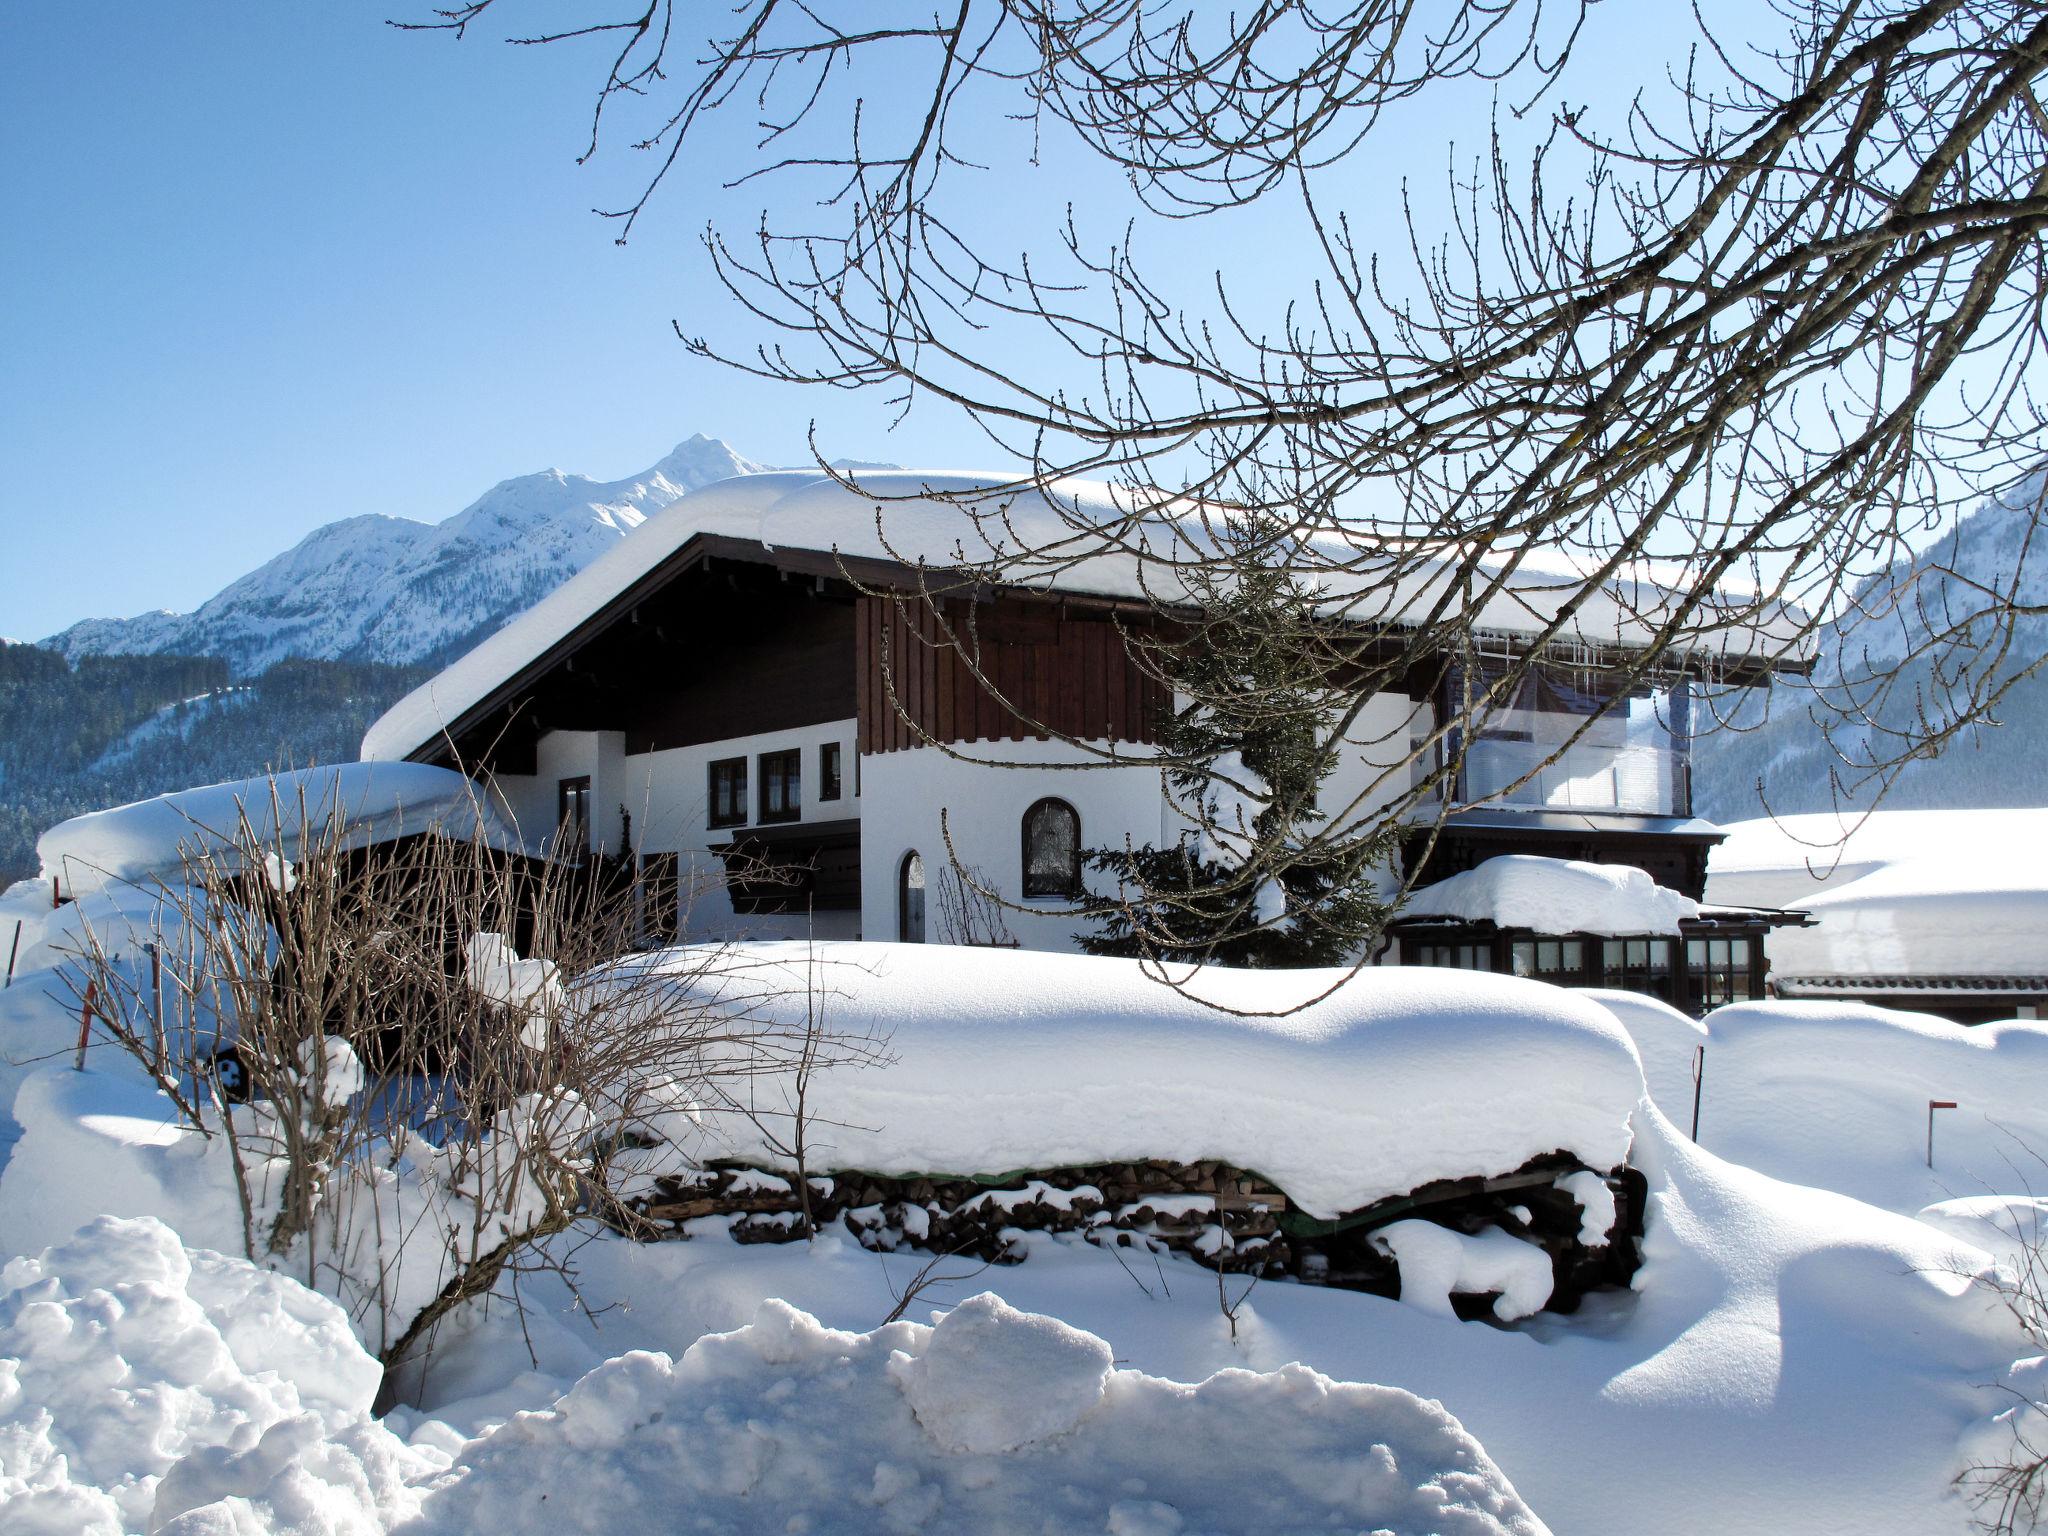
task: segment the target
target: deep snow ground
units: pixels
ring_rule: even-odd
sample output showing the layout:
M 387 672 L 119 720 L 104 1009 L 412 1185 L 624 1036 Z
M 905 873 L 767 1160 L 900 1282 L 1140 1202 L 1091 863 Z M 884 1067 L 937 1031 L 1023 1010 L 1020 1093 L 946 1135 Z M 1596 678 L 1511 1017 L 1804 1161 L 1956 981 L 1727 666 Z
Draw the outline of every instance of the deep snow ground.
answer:
M 1191 1384 L 1232 1368 L 1272 1373 L 1296 1361 L 1337 1382 L 1373 1383 L 1445 1404 L 1541 1520 L 1558 1532 L 1967 1532 L 1972 1513 L 1951 1480 L 2004 1433 L 1990 1421 L 2012 1401 L 1997 1385 L 2031 1346 L 1967 1273 L 1986 1264 L 1983 1230 L 1938 1214 L 1913 1219 L 1931 1195 L 2021 1192 L 2000 1149 L 2017 1136 L 2048 1148 L 2048 1109 L 2030 1089 L 2048 1032 L 2018 1024 L 1992 1036 L 1855 1012 L 1818 1021 L 1766 1010 L 1693 1022 L 1618 1002 L 1612 1010 L 1637 1042 L 1655 1099 L 1632 1117 L 1633 1155 L 1654 1190 L 1644 1265 L 1633 1292 L 1596 1297 L 1571 1319 L 1542 1315 L 1511 1330 L 1441 1319 L 1393 1301 L 1290 1284 L 1260 1284 L 1242 1303 L 1234 1342 L 1208 1270 L 1041 1237 L 1017 1267 L 939 1266 L 949 1279 L 911 1304 L 911 1324 L 983 1290 L 1105 1341 L 1118 1368 Z M 405 1520 L 424 1495 L 426 1529 L 461 1529 L 466 1486 L 517 1505 L 519 1469 L 599 1452 L 647 1477 L 670 1418 L 691 1404 L 744 1431 L 746 1393 L 759 1390 L 763 1424 L 790 1423 L 782 1448 L 820 1442 L 782 1401 L 846 1354 L 867 1403 L 896 1404 L 881 1387 L 892 1343 L 832 1341 L 776 1313 L 771 1325 L 799 1343 L 712 1347 L 747 1366 L 701 1400 L 685 1389 L 706 1366 L 619 1362 L 638 1349 L 680 1360 L 698 1340 L 754 1325 L 769 1297 L 853 1334 L 876 1328 L 925 1256 L 871 1254 L 842 1236 L 788 1246 L 735 1245 L 712 1225 L 688 1242 L 639 1246 L 608 1235 L 573 1234 L 576 1289 L 540 1270 L 513 1277 L 490 1307 L 446 1327 L 431 1363 L 385 1426 L 278 1430 L 269 1438 L 189 1463 L 177 1487 L 322 1488 L 319 1467 L 376 1466 L 383 1498 L 358 1525 L 290 1522 L 282 1505 L 249 1492 L 243 1524 L 186 1530 L 378 1530 Z M 201 1240 L 225 1241 L 207 1190 L 132 1177 L 142 1164 L 173 1165 L 123 1064 L 96 1048 L 105 1075 L 56 1069 L 69 1110 L 61 1156 L 27 1144 L 0 1174 L 0 1260 L 24 1245 L 16 1235 L 142 1200 Z M 968 1520 L 976 1492 L 910 1440 L 885 1453 L 863 1438 L 859 1485 L 837 1508 L 839 1529 L 885 1529 Z M 1074 1529 L 1167 1530 L 1172 1498 L 1195 1530 L 1203 1466 L 1165 1455 L 1144 1470 L 1071 1480 L 1102 1493 Z M 0 1051 L 16 1057 L 66 1051 L 77 1027 L 45 980 L 0 995 Z M 1269 1481 L 1288 1396 L 1319 1393 L 1299 1376 L 1265 1379 L 1273 1427 L 1246 1430 L 1236 1476 Z M 1933 1078 L 1971 1107 L 1945 1128 L 1935 1175 L 1923 1168 L 1924 1101 Z M 463 1447 L 523 1411 L 546 1411 L 594 1369 L 580 1402 L 616 1405 Z M 0 1380 L 0 1478 L 38 1403 Z M 1701 1150 L 1671 1123 L 1689 1112 L 1691 1051 L 1708 1048 Z M 1430 1423 L 1401 1406 L 1382 1434 L 1430 1438 Z M 35 1069 L 0 1066 L 0 1103 Z M 1382 1490 L 1405 1498 L 1430 1480 L 1425 1471 Z M 195 1408 L 187 1425 L 228 1423 Z M 498 1514 L 494 1536 L 523 1530 Z
M 1233 1344 L 1212 1273 L 1183 1262 L 1127 1261 L 1077 1243 L 1039 1239 L 1025 1264 L 994 1270 L 955 1261 L 941 1271 L 959 1277 L 912 1305 L 912 1318 L 983 1289 L 1107 1339 L 1121 1365 L 1187 1382 L 1233 1367 L 1270 1371 L 1297 1360 L 1334 1379 L 1378 1382 L 1445 1403 L 1553 1530 L 1576 1533 L 1965 1532 L 1970 1510 L 1952 1489 L 1960 1438 L 2009 1403 L 1988 1388 L 2027 1349 L 1989 1296 L 1952 1272 L 1982 1259 L 1925 1225 L 1825 1192 L 1784 1185 L 1694 1149 L 1652 1110 L 1643 1115 L 1637 1145 L 1656 1200 L 1638 1292 L 1597 1298 L 1578 1315 L 1506 1330 L 1436 1318 L 1376 1296 L 1263 1283 L 1245 1299 Z M 554 1279 L 530 1276 L 521 1287 L 543 1380 L 508 1381 L 507 1361 L 526 1367 L 521 1327 L 506 1306 L 448 1339 L 418 1390 L 429 1412 L 468 1432 L 628 1348 L 678 1352 L 697 1337 L 746 1323 L 763 1295 L 776 1295 L 836 1328 L 873 1328 L 926 1256 L 872 1254 L 837 1236 L 803 1247 L 738 1246 L 709 1231 L 700 1241 L 644 1246 L 599 1240 L 578 1253 L 585 1296 L 648 1298 L 587 1321 Z

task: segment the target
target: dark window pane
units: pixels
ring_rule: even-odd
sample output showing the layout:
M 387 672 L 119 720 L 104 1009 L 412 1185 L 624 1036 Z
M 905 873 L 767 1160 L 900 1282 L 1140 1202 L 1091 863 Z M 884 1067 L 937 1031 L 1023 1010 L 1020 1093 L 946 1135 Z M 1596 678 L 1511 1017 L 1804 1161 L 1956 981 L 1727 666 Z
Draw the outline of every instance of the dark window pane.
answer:
M 1073 896 L 1079 889 L 1079 817 L 1072 807 L 1063 801 L 1050 799 L 1038 802 L 1027 811 L 1023 825 L 1024 855 L 1023 895 L 1030 896 Z
M 708 805 L 708 822 L 712 827 L 730 826 L 745 823 L 747 815 L 747 761 L 742 758 L 716 761 L 709 765 Z
M 822 801 L 839 799 L 841 795 L 841 745 L 835 741 L 820 746 L 818 798 Z
M 905 856 L 900 867 L 899 880 L 899 935 L 902 942 L 924 942 L 925 874 L 921 855 L 913 850 Z
M 767 822 L 797 820 L 801 812 L 801 750 L 762 754 L 759 760 L 761 778 L 760 801 L 760 820 Z

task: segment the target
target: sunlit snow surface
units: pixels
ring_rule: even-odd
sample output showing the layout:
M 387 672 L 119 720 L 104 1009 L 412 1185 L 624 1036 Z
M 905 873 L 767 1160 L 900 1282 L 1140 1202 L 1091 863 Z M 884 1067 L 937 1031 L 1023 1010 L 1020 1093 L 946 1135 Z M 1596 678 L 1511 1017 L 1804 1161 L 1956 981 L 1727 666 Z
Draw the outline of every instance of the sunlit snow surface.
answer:
M 1572 1533 L 1967 1532 L 1972 1512 L 1951 1479 L 2001 1444 L 2016 1359 L 2036 1352 L 1970 1277 L 2027 1208 L 1999 1135 L 2048 1148 L 2034 1025 L 1968 1032 L 1866 1010 L 1752 1009 L 1693 1024 L 1643 1004 L 1396 972 L 1334 1013 L 1196 1027 L 1170 993 L 1122 987 L 1105 961 L 961 979 L 945 956 L 861 976 L 865 1008 L 895 1018 L 899 1065 L 868 1077 L 867 1094 L 895 1083 L 891 1123 L 911 1125 L 923 1094 L 949 1084 L 985 1114 L 1031 1047 L 1123 1086 L 1085 1106 L 1109 1137 L 1206 1113 L 1196 1077 L 1216 1069 L 1242 1090 L 1226 1134 L 1287 1146 L 1290 1118 L 1325 1127 L 1333 1160 L 1408 1155 L 1459 1114 L 1461 1073 L 1486 1093 L 1495 1052 L 1541 1086 L 1584 1066 L 1602 1083 L 1584 1102 L 1608 1113 L 1610 1061 L 1627 1069 L 1629 1158 L 1649 1179 L 1648 1234 L 1636 1288 L 1500 1329 L 1353 1292 L 1231 1281 L 1235 1338 L 1210 1271 L 1035 1235 L 1025 1263 L 993 1270 L 949 1260 L 899 1323 L 877 1332 L 925 1256 L 872 1254 L 839 1234 L 805 1245 L 736 1245 L 713 1220 L 671 1244 L 572 1233 L 577 1290 L 543 1274 L 450 1322 L 428 1367 L 403 1380 L 412 1406 L 370 1423 L 362 1358 L 336 1343 L 329 1304 L 237 1260 L 201 1260 L 146 1222 L 67 1234 L 108 1204 L 164 1220 L 190 1243 L 237 1248 L 234 1195 L 123 1062 L 95 1046 L 92 1072 L 0 1064 L 0 1099 L 28 1074 L 28 1134 L 0 1177 L 0 1244 L 59 1248 L 10 1267 L 0 1289 L 0 1528 L 31 1531 L 461 1531 L 706 1529 L 1123 1531 L 1548 1529 Z M 0 996 L 0 1041 L 10 1059 L 67 1054 L 77 1027 L 40 970 Z M 1399 1115 L 1366 1110 L 1348 1142 L 1336 1106 L 1372 1062 L 1373 1041 L 1422 1109 L 1404 1150 Z M 1932 1174 L 1924 1166 L 1925 1104 L 1938 1082 L 1967 1108 L 1943 1113 Z M 955 1368 L 926 1367 L 933 1314 L 961 1319 Z M 1701 1149 L 1683 1135 L 1696 1045 L 1706 1046 Z M 1351 1168 L 1339 1205 L 1378 1175 Z M 1624 1033 L 1650 1066 L 1649 1102 Z M 1024 1130 L 992 1122 L 1002 1152 Z

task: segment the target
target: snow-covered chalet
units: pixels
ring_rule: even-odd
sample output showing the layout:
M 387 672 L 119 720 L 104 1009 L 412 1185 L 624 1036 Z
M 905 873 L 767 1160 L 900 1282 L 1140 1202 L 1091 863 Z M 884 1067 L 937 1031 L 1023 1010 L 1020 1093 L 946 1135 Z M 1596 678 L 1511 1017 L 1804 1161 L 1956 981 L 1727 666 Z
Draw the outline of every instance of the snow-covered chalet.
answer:
M 649 937 L 750 934 L 945 941 L 949 871 L 966 867 L 1004 897 L 1006 937 L 1029 949 L 1073 949 L 1081 849 L 1172 841 L 1180 832 L 1157 770 L 1142 760 L 1172 700 L 1125 652 L 1115 619 L 1153 612 L 1136 558 L 1078 549 L 1072 517 L 1111 518 L 1124 508 L 1108 486 L 1070 481 L 969 510 L 956 498 L 1000 482 L 994 476 L 862 471 L 857 487 L 810 471 L 749 474 L 711 485 L 680 500 L 388 711 L 366 734 L 363 757 L 455 766 L 487 785 L 529 843 L 577 858 L 600 852 L 633 858 L 653 893 Z M 1692 1010 L 1762 991 L 1764 913 L 1699 905 L 1718 828 L 1691 816 L 1688 681 L 1617 691 L 1602 664 L 1630 644 L 1625 606 L 1589 603 L 1576 612 L 1572 646 L 1551 648 L 1531 685 L 1468 744 L 1463 781 L 1417 882 L 1434 887 L 1505 856 L 1468 900 L 1435 903 L 1421 890 L 1381 959 L 1521 972 L 1569 984 L 1643 989 Z M 1327 797 L 1344 805 L 1431 729 L 1448 670 L 1436 667 L 1369 701 Z M 1791 624 L 1717 635 L 1683 669 L 1720 685 L 1764 683 L 1794 647 Z M 1511 649 L 1569 584 L 1528 573 L 1481 615 L 1489 644 Z M 1672 900 L 1635 900 L 1613 886 L 1542 878 L 1538 859 L 1639 870 Z M 944 585 L 933 574 L 1006 558 L 1002 582 Z M 986 687 L 942 632 L 973 633 Z M 1118 747 L 1132 761 L 1109 768 L 1065 738 Z M 1595 726 L 1539 774 L 1530 772 L 1591 715 Z M 1000 700 L 1014 699 L 1051 733 L 1037 734 Z M 767 859 L 784 870 L 774 882 L 746 877 Z M 1600 889 L 1580 910 L 1557 893 Z

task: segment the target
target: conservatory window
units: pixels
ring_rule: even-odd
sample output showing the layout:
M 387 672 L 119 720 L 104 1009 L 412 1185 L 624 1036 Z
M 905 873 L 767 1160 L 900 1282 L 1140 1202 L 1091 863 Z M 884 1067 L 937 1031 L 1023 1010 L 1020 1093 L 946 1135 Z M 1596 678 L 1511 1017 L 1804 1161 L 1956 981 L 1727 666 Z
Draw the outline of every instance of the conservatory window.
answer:
M 1022 820 L 1023 862 L 1023 896 L 1074 897 L 1081 891 L 1080 854 L 1080 826 L 1078 814 L 1070 804 L 1057 798 L 1044 798 L 1032 805 Z
M 1606 989 L 1636 991 L 1670 1000 L 1671 990 L 1673 941 L 1663 938 L 1612 938 L 1602 941 L 1600 985 Z
M 1517 808 L 1595 810 L 1664 815 L 1690 814 L 1690 699 L 1684 679 L 1624 690 L 1612 673 L 1598 668 L 1542 664 L 1532 669 L 1477 722 L 1465 756 L 1458 800 Z M 1477 696 L 1508 664 L 1493 663 L 1474 674 L 1470 689 Z M 1443 701 L 1447 711 L 1462 707 L 1464 683 L 1453 681 L 1458 694 Z
M 1750 999 L 1753 938 L 1739 936 L 1730 938 L 1695 938 L 1687 941 L 1687 963 L 1693 998 L 1701 1010 Z

